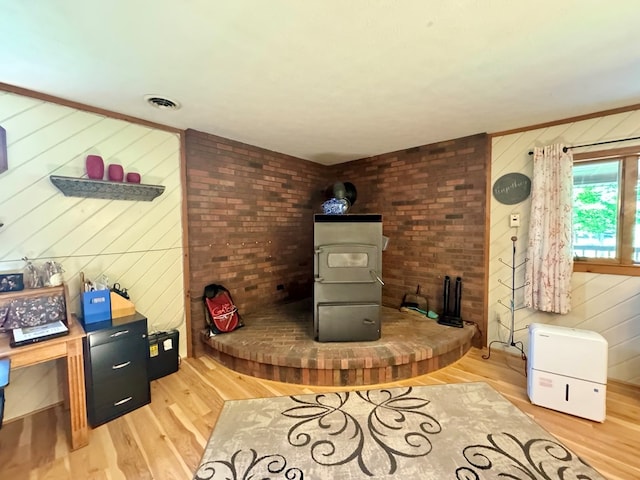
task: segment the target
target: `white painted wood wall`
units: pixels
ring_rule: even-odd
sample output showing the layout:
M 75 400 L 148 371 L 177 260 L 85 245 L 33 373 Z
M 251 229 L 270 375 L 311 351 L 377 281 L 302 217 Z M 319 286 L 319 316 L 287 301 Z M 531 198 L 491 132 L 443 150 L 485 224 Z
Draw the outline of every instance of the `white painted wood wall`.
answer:
M 9 170 L 0 175 L 0 222 L 5 224 L 0 230 L 0 272 L 20 271 L 24 268 L 23 256 L 38 262 L 54 259 L 63 265 L 71 299 L 70 312 L 79 312 L 80 271 L 92 279 L 107 275 L 111 283 L 117 282 L 128 290 L 138 310 L 149 318 L 149 332 L 178 328 L 180 332 L 180 354 L 186 357 L 186 342 L 181 211 L 182 195 L 180 177 L 180 139 L 178 134 L 107 117 L 11 93 L 0 91 L 0 124 L 7 132 Z M 164 185 L 165 192 L 151 202 L 66 197 L 50 182 L 49 175 L 86 177 L 85 159 L 88 154 L 101 154 L 106 164 L 117 163 L 123 165 L 125 172 L 134 171 L 141 173 L 142 183 Z M 62 389 L 54 361 L 35 366 L 12 370 L 4 419 L 9 420 L 60 402 Z
M 601 334 L 609 343 L 608 374 L 609 378 L 640 385 L 640 277 L 586 273 L 573 273 L 572 311 L 566 315 L 556 315 L 525 308 L 517 311 L 515 317 L 516 340 L 524 343 L 526 353 L 528 346 L 528 325 L 535 322 L 551 324 L 595 331 Z M 557 143 L 573 145 L 640 136 L 640 110 L 628 112 L 492 138 L 492 150 L 491 185 L 505 173 L 520 172 L 532 177 L 532 158 L 527 154 L 533 147 Z M 490 208 L 490 226 L 488 340 L 508 340 L 508 330 L 498 323 L 499 318 L 504 325 L 509 325 L 511 316 L 507 308 L 499 304 L 498 299 L 509 306 L 510 290 L 499 283 L 499 279 L 511 285 L 511 270 L 499 261 L 500 258 L 510 265 L 512 261 L 512 235 L 517 235 L 516 264 L 521 263 L 526 256 L 528 234 L 530 199 L 516 205 L 503 205 L 492 198 Z M 630 146 L 638 144 L 632 141 L 579 149 L 575 152 L 583 152 Z M 510 213 L 519 213 L 521 217 L 521 228 L 510 228 L 508 218 Z M 524 266 L 518 270 L 516 286 L 523 285 Z M 516 307 L 522 306 L 523 288 L 516 293 Z M 513 347 L 510 352 L 517 352 Z

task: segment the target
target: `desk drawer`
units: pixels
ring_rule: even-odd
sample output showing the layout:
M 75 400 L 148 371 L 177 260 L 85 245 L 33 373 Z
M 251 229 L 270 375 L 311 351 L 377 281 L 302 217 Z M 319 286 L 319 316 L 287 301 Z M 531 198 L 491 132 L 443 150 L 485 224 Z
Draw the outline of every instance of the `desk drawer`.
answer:
M 147 379 L 146 372 L 137 371 L 131 373 L 107 382 L 102 381 L 93 385 L 94 403 L 97 407 L 112 406 L 119 401 L 129 396 L 137 398 L 149 391 L 149 386 Z
M 89 346 L 92 347 L 117 341 L 121 341 L 132 338 L 142 339 L 146 339 L 147 329 L 146 318 L 143 317 L 141 321 L 132 322 L 130 323 L 95 332 L 89 333 L 88 338 Z
M 150 388 L 146 373 L 135 372 L 122 378 L 94 385 L 93 392 L 93 398 L 89 407 L 89 418 L 90 424 L 94 427 L 107 421 L 136 409 L 146 404 L 150 403 Z
M 108 381 L 112 378 L 122 375 L 126 375 L 129 372 L 139 370 L 146 370 L 147 366 L 147 346 L 146 342 L 142 342 L 130 337 L 128 340 L 120 341 L 116 344 L 109 343 L 97 346 L 90 349 L 90 359 L 92 374 L 93 378 L 98 378 L 102 381 Z

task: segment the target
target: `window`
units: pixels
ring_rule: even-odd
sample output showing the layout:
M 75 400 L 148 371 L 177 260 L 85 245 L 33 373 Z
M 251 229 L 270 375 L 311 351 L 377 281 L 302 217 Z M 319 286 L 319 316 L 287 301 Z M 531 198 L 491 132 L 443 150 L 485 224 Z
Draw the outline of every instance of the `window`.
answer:
M 600 152 L 574 155 L 573 179 L 573 235 L 574 271 L 586 271 L 640 276 L 640 204 L 638 170 L 639 172 L 640 147 L 633 147 Z

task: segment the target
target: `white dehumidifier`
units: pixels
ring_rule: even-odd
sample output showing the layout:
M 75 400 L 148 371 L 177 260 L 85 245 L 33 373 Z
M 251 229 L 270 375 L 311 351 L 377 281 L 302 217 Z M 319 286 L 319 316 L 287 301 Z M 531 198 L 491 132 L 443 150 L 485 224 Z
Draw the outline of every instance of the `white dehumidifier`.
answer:
M 590 331 L 550 325 L 536 323 L 529 325 L 528 392 L 529 400 L 534 404 L 600 422 L 604 421 L 606 414 L 606 396 L 608 343 L 600 334 Z

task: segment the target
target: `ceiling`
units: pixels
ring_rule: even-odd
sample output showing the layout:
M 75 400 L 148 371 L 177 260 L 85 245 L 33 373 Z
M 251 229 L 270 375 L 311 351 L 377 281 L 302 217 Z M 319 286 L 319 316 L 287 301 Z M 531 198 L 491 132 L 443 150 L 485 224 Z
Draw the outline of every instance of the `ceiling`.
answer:
M 637 43 L 640 8 L 637 0 L 347 0 L 62 0 L 41 2 L 0 0 L 0 29 L 3 39 L 0 49 L 0 82 L 183 129 L 191 128 L 327 165 L 483 132 L 495 132 L 640 103 L 640 57 Z M 175 111 L 156 109 L 143 100 L 152 93 L 180 102 L 181 108 Z

